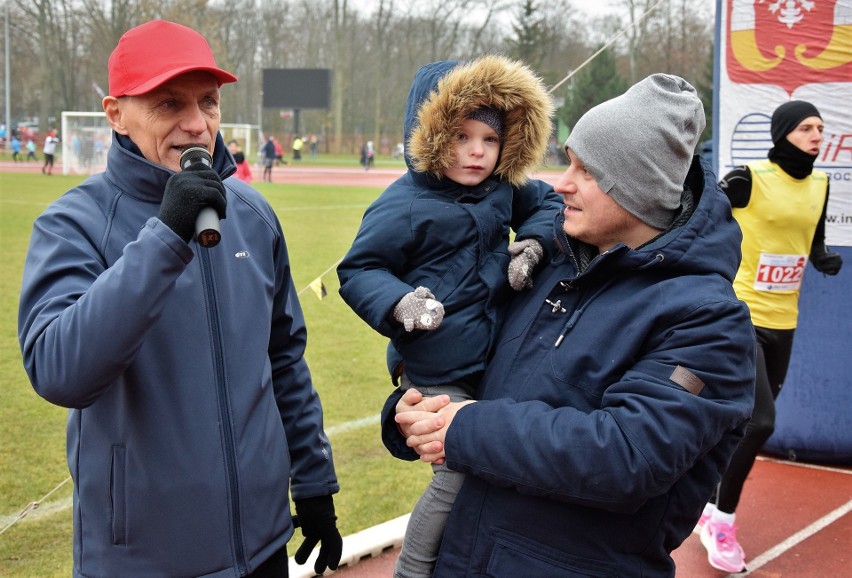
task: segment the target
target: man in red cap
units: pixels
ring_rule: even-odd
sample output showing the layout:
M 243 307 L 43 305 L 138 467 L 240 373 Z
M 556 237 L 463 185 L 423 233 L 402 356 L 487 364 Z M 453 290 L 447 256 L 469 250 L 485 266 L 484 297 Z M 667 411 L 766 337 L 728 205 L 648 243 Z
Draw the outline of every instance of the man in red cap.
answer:
M 35 390 L 48 401 L 71 409 L 67 429 L 68 462 L 74 482 L 74 576 L 288 576 L 287 542 L 300 524 L 306 539 L 294 557 L 303 564 L 316 544 L 322 544 L 313 569 L 319 574 L 338 565 L 342 546 L 331 496 L 339 490 L 318 396 L 304 357 L 306 332 L 280 224 L 269 204 L 249 185 L 233 177 L 235 164 L 219 133 L 221 85 L 238 79 L 217 66 L 205 38 L 185 26 L 158 20 L 133 28 L 123 35 L 109 60 L 109 92 L 102 104 L 114 133 L 106 170 L 63 195 L 35 221 L 25 268 L 19 311 L 19 334 L 24 364 Z M 209 249 L 195 239 L 195 222 L 203 207 L 213 207 L 220 217 L 221 243 Z M 189 147 L 201 147 L 200 162 L 180 164 L 181 154 Z M 291 518 L 288 491 L 293 497 L 297 516 Z

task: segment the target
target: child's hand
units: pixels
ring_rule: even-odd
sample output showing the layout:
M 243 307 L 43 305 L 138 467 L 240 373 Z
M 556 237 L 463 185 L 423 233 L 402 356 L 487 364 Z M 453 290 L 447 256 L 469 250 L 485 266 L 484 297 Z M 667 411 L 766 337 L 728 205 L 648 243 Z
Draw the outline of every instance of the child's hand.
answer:
M 394 308 L 393 315 L 395 319 L 404 325 L 406 331 L 411 333 L 414 329 L 431 330 L 439 328 L 444 316 L 444 307 L 426 287 L 417 287 L 415 291 L 405 294 Z
M 543 255 L 543 249 L 540 243 L 534 239 L 527 239 L 522 241 L 511 243 L 508 248 L 511 259 L 508 268 L 508 277 L 510 285 L 514 290 L 519 291 L 533 286 L 532 277 L 534 269 L 541 259 Z

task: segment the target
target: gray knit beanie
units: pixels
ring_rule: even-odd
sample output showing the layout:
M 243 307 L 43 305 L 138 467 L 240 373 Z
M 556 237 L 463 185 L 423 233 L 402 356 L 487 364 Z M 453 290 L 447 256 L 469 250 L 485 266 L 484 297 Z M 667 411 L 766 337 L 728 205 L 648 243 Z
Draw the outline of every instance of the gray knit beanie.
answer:
M 683 187 L 699 137 L 706 124 L 703 107 L 695 89 L 681 77 L 665 74 L 654 74 L 637 83 L 622 95 L 592 108 L 577 121 L 565 144 L 583 163 L 597 181 L 598 186 L 626 210 L 654 228 L 668 229 L 680 204 Z
M 498 137 L 502 138 L 503 130 L 503 113 L 497 109 L 492 107 L 480 107 L 468 115 L 467 118 L 485 123 L 497 133 Z

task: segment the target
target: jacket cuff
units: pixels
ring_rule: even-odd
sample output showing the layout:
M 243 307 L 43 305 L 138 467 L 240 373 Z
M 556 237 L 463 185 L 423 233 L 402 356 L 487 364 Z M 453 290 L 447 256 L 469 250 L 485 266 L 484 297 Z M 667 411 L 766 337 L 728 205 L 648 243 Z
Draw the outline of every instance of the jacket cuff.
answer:
M 394 418 L 396 409 L 396 405 L 402 396 L 402 391 L 396 387 L 386 401 L 381 413 L 382 439 L 385 446 L 392 455 L 397 458 L 408 461 L 415 461 L 419 459 L 419 455 L 411 448 L 406 445 L 406 440 L 402 435 Z

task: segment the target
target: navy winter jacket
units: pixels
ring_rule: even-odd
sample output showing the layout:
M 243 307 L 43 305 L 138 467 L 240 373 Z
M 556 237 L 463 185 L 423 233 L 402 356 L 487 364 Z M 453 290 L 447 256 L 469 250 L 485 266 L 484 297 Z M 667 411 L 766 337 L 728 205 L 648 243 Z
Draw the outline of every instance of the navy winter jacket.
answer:
M 227 218 L 221 221 L 222 242 L 210 250 L 186 243 L 157 218 L 166 182 L 173 172 L 142 158 L 127 139 L 113 139 L 106 172 L 91 177 L 53 203 L 35 222 L 24 273 L 19 316 L 19 334 L 24 364 L 36 392 L 54 404 L 71 408 L 67 430 L 68 463 L 74 482 L 74 576 L 236 576 L 245 574 L 285 545 L 294 530 L 289 508 L 288 489 L 295 499 L 331 494 L 339 490 L 322 421 L 322 410 L 303 355 L 306 342 L 305 324 L 292 281 L 284 237 L 274 212 L 257 191 L 235 178 L 226 179 Z M 214 167 L 224 179 L 234 172 L 233 160 L 220 136 L 215 144 Z
M 581 271 L 577 264 L 588 248 L 560 233 L 561 253 L 536 276 L 533 291 L 518 295 L 511 306 L 478 395 L 480 401 L 461 408 L 446 434 L 447 466 L 467 475 L 447 524 L 434 576 L 674 576 L 674 563 L 669 555 L 690 533 L 739 440 L 752 409 L 754 382 L 754 337 L 747 307 L 735 297 L 731 284 L 739 263 L 741 233 L 711 172 L 695 161 L 686 182 L 699 199 L 689 220 L 637 250 L 621 244 L 595 258 Z M 383 436 L 389 449 L 401 458 L 414 459 L 391 418 L 399 393 L 394 391 L 385 407 Z
M 506 73 L 514 68 L 488 59 L 470 70 L 450 61 L 433 63 L 418 70 L 410 92 L 405 117 L 407 173 L 391 184 L 367 210 L 352 247 L 337 268 L 341 296 L 366 323 L 389 338 L 388 367 L 393 374 L 401 358 L 405 363 L 405 373 L 416 385 L 435 386 L 481 375 L 499 329 L 498 313 L 513 292 L 508 285 L 508 243 L 511 228 L 516 232 L 516 239 L 534 238 L 546 247 L 552 248 L 552 221 L 564 203 L 544 181 L 527 181 L 525 171 L 531 170 L 538 151 L 545 151 L 550 129 L 547 96 L 540 97 L 536 83 L 525 84 Z M 514 112 L 506 114 L 502 152 L 495 174 L 475 187 L 466 187 L 440 176 L 439 166 L 451 152 L 453 123 L 465 119 L 465 113 L 484 105 L 481 95 L 488 95 L 490 106 L 507 106 Z M 419 286 L 427 287 L 445 307 L 443 323 L 434 331 L 415 330 L 409 334 L 391 314 L 402 297 Z M 427 138 L 414 130 L 419 127 L 418 112 L 440 138 Z M 462 90 L 448 88 L 447 82 L 456 82 L 478 97 L 451 98 Z M 423 114 L 423 106 L 433 107 Z

